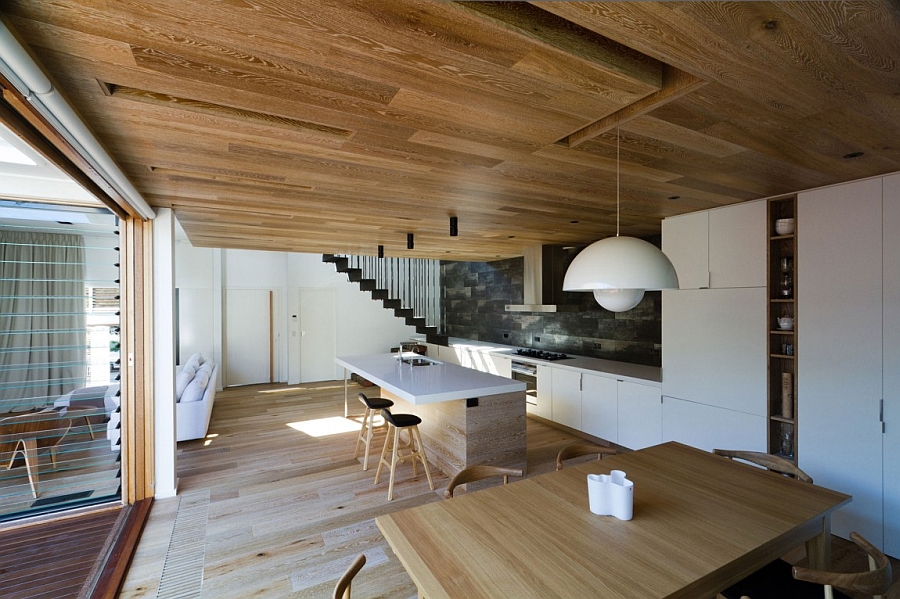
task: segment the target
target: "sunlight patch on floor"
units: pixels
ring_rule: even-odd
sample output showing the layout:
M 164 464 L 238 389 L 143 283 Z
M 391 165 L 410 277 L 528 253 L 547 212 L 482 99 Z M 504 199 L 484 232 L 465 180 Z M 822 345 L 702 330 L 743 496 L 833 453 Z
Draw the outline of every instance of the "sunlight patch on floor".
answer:
M 356 431 L 360 431 L 360 423 L 354 421 L 343 417 L 336 416 L 332 417 L 287 423 L 287 426 L 313 437 L 320 437 Z

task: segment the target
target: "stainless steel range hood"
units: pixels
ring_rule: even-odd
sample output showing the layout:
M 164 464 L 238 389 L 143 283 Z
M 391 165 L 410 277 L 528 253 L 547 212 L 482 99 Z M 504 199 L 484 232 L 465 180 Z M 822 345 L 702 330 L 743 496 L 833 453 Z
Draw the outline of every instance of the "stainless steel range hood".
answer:
M 504 307 L 507 312 L 556 312 L 562 302 L 562 283 L 565 273 L 565 268 L 563 246 L 553 245 L 544 245 L 527 248 L 524 253 L 524 304 L 508 304 Z

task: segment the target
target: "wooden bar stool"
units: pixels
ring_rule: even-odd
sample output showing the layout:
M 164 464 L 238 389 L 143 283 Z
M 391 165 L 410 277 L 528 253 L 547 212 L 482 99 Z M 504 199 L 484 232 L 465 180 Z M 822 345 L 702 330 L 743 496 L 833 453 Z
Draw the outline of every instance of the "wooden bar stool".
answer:
M 430 489 L 434 491 L 434 486 L 428 465 L 418 426 L 421 422 L 420 418 L 412 414 L 392 414 L 389 409 L 383 409 L 382 413 L 388 425 L 388 429 L 383 450 L 375 478 L 375 484 L 378 484 L 382 466 L 387 465 L 390 469 L 390 476 L 388 496 L 389 502 L 393 497 L 393 489 L 397 464 L 406 461 L 412 461 L 414 477 L 418 475 L 416 460 L 421 460 L 426 473 Z M 401 445 L 400 438 L 400 429 L 406 429 L 409 437 L 408 441 Z M 389 445 L 392 446 L 391 462 L 385 460 Z M 401 453 L 401 449 L 407 449 L 408 453 Z
M 393 401 L 382 398 L 368 398 L 365 394 L 360 392 L 357 397 L 366 407 L 354 454 L 354 458 L 358 457 L 360 442 L 364 445 L 365 451 L 363 463 L 363 470 L 367 472 L 370 448 L 373 432 L 374 416 L 377 411 L 385 408 L 389 408 L 393 406 Z

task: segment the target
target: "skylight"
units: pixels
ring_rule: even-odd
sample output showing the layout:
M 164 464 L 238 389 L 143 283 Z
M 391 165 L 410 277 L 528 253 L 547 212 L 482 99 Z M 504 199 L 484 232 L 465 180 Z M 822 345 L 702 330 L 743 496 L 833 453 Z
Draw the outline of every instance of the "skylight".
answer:
M 35 166 L 38 164 L 25 154 L 1 137 L 0 138 L 0 162 L 5 163 L 22 165 Z

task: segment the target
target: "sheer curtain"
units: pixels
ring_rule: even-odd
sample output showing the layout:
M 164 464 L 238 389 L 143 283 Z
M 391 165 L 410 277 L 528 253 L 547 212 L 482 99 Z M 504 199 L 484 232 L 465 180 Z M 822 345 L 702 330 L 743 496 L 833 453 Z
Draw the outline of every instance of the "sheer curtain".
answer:
M 0 231 L 0 413 L 23 411 L 51 406 L 58 396 L 84 386 L 86 367 L 85 260 L 84 241 L 80 235 Z

